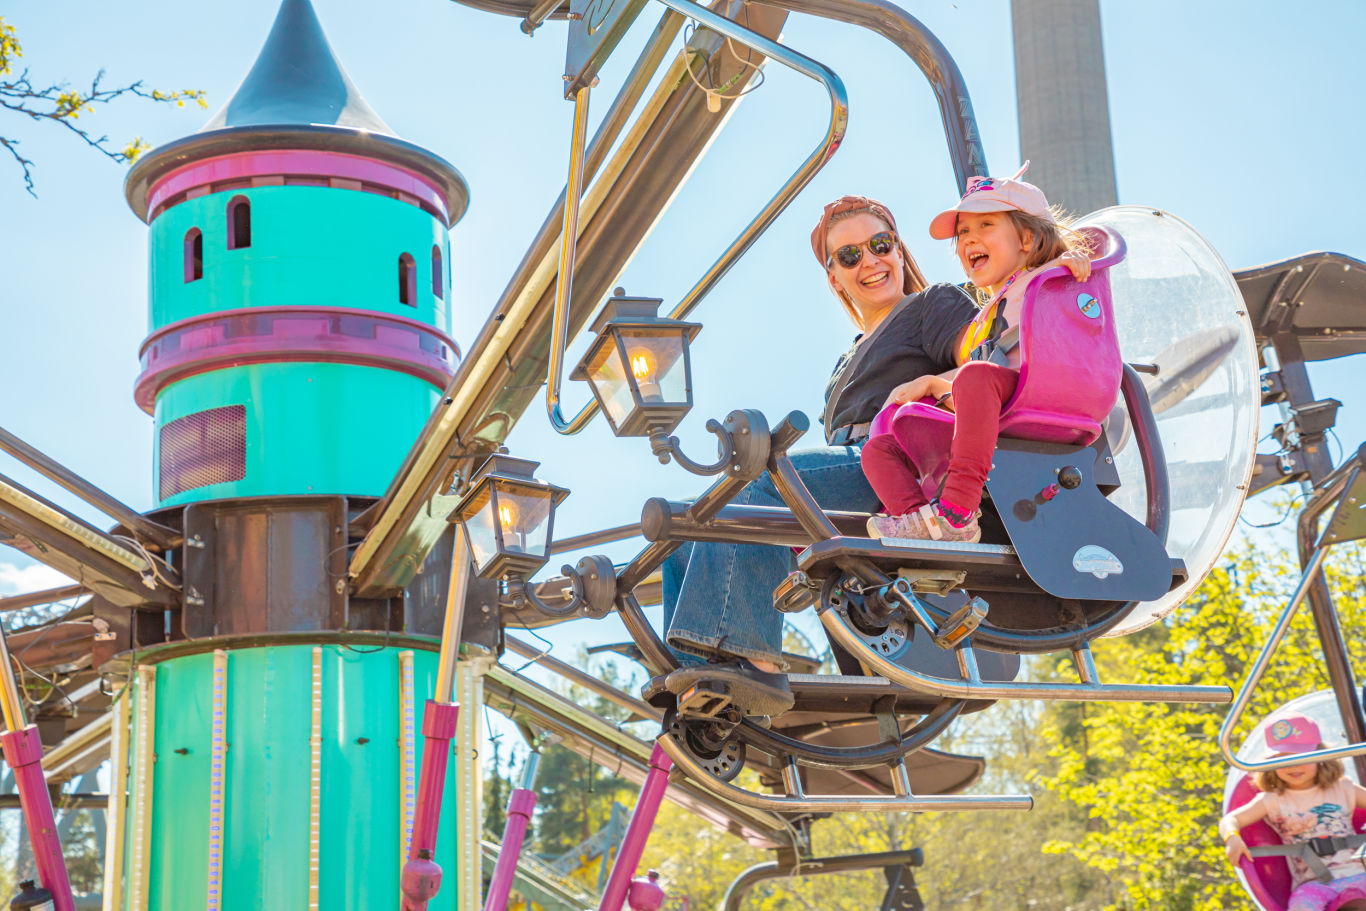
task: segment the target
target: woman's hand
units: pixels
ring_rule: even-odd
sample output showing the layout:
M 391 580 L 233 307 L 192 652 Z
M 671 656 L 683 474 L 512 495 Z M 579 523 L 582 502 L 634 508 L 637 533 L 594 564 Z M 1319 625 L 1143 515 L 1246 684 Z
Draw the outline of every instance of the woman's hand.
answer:
M 1239 834 L 1235 834 L 1230 837 L 1226 843 L 1226 854 L 1229 862 L 1236 867 L 1241 857 L 1246 857 L 1250 862 L 1252 858 L 1247 846 Z
M 1084 252 L 1070 249 L 1059 258 L 1058 264 L 1068 268 L 1076 281 L 1084 281 L 1090 276 L 1092 264 L 1089 257 Z
M 895 387 L 889 395 L 884 405 L 894 404 L 904 404 L 916 402 L 925 397 L 933 397 L 937 398 L 951 391 L 951 381 L 939 376 L 922 376 Z

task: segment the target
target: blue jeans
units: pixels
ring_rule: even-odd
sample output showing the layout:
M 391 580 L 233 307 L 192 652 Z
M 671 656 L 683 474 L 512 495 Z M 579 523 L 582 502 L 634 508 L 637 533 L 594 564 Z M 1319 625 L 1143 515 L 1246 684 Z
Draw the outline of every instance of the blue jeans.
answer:
M 772 605 L 772 591 L 792 568 L 792 553 L 788 547 L 707 542 L 684 544 L 662 567 L 665 638 L 684 664 L 697 663 L 696 656 L 721 655 L 765 660 L 784 665 L 781 655 L 783 617 Z M 793 465 L 818 503 L 825 509 L 876 512 L 880 503 L 861 472 L 859 447 L 825 447 L 791 453 Z M 767 472 L 744 488 L 732 502 L 738 505 L 785 506 Z

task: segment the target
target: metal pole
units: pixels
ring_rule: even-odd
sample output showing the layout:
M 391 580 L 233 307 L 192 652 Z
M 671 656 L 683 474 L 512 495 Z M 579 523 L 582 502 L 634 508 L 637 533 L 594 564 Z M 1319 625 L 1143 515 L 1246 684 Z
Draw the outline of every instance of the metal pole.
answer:
M 0 629 L 0 707 L 3 711 L 7 730 L 0 737 L 4 758 L 13 771 L 41 885 L 52 894 L 55 911 L 74 911 L 74 900 L 60 843 L 49 791 L 41 763 L 43 748 L 37 726 L 25 722 L 23 705 L 13 671 L 12 661 L 2 628 Z
M 1325 660 L 1325 664 L 1348 741 L 1357 744 L 1366 743 L 1366 727 L 1360 695 L 1355 682 L 1348 650 L 1330 590 L 1322 573 L 1316 573 L 1306 593 Z M 1353 463 L 1348 462 L 1324 479 L 1325 488 L 1318 497 L 1310 501 L 1300 516 L 1297 535 L 1299 560 L 1306 573 L 1308 564 L 1315 554 L 1314 544 L 1321 514 L 1351 488 L 1357 472 L 1348 469 Z M 1366 755 L 1357 755 L 1354 760 L 1359 777 L 1366 781 Z
M 424 748 L 411 836 L 406 862 L 401 875 L 402 911 L 423 911 L 440 889 L 442 870 L 434 861 L 436 839 L 440 820 L 451 741 L 456 735 L 460 705 L 453 700 L 466 594 L 472 569 L 468 538 L 462 525 L 456 524 L 454 534 L 451 571 L 434 694 L 425 704 L 423 724 Z
M 1268 664 L 1288 629 L 1295 612 L 1317 578 L 1327 551 L 1326 546 L 1315 550 L 1292 597 L 1282 612 L 1270 635 L 1241 686 L 1221 727 L 1218 740 L 1220 749 L 1226 761 L 1237 768 L 1248 772 L 1285 767 L 1306 762 L 1358 755 L 1366 749 L 1358 739 L 1355 747 L 1342 747 L 1295 755 L 1286 759 L 1251 762 L 1240 761 L 1231 746 L 1231 736 Z
M 658 810 L 668 786 L 668 775 L 673 763 L 657 743 L 651 753 L 648 772 L 598 909 L 598 911 L 620 911 L 624 902 L 654 823 Z
M 468 537 L 462 523 L 455 526 L 448 596 L 444 618 L 436 681 L 433 697 L 437 702 L 451 702 L 453 696 L 456 664 L 459 652 L 465 603 L 470 579 L 473 571 L 471 550 Z
M 557 432 L 564 434 L 578 433 L 596 412 L 594 408 L 586 406 L 572 419 L 566 422 L 561 412 L 559 403 L 567 342 L 569 314 L 578 231 L 578 224 L 584 172 L 584 160 L 590 89 L 585 85 L 575 96 L 575 109 L 571 140 L 570 159 L 552 324 L 549 371 L 547 386 L 547 409 L 552 424 Z
M 513 791 L 508 804 L 506 825 L 499 854 L 482 911 L 505 911 L 512 886 L 526 831 L 536 804 L 534 783 L 540 760 L 540 752 L 534 748 L 528 757 L 521 786 Z

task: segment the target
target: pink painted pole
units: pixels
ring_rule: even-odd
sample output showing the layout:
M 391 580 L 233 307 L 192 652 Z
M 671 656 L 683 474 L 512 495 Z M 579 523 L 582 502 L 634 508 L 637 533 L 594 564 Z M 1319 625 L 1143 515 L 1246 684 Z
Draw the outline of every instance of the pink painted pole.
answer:
M 508 804 L 506 825 L 501 848 L 482 911 L 505 911 L 512 887 L 525 834 L 536 803 L 535 791 L 519 787 L 513 791 Z
M 402 911 L 426 911 L 429 902 L 439 891 L 442 873 L 440 866 L 433 860 L 440 817 L 451 740 L 455 737 L 459 708 L 458 704 L 427 700 L 425 704 L 423 731 L 425 742 L 410 848 L 401 877 Z
M 74 911 L 74 900 L 57 832 L 55 818 L 41 763 L 43 749 L 36 725 L 29 725 L 21 729 L 5 731 L 0 737 L 5 759 L 13 770 L 24 816 L 28 828 L 41 885 L 52 894 L 55 911 Z
M 621 911 L 637 867 L 642 856 L 656 816 L 668 785 L 668 775 L 673 763 L 656 743 L 651 754 L 649 771 L 635 807 L 614 866 L 597 911 Z

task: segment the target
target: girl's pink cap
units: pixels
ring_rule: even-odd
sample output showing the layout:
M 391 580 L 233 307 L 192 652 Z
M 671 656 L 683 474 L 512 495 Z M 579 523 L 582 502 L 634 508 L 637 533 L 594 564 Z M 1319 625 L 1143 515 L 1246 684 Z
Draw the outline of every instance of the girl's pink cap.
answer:
M 952 238 L 956 232 L 957 217 L 960 212 L 972 212 L 979 213 L 1017 210 L 1046 219 L 1053 218 L 1043 191 L 1034 185 L 1019 179 L 1030 165 L 1027 160 L 1017 173 L 1011 178 L 974 177 L 969 180 L 967 189 L 959 203 L 952 208 L 940 213 L 932 220 L 929 231 L 931 237 L 940 240 Z
M 1310 752 L 1317 748 L 1322 739 L 1318 726 L 1312 719 L 1301 715 L 1292 715 L 1277 720 L 1265 729 L 1265 737 L 1267 745 L 1273 752 L 1290 754 Z

